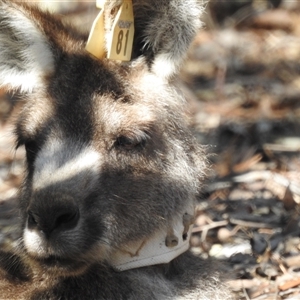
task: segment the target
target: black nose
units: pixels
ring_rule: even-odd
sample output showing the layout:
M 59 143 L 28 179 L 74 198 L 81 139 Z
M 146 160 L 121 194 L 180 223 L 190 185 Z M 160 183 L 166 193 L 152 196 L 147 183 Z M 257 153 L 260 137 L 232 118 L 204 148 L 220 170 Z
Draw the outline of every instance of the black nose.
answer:
M 78 207 L 73 199 L 69 197 L 65 196 L 57 196 L 53 199 L 39 199 L 39 201 L 33 201 L 29 207 L 27 213 L 28 213 L 27 222 L 28 229 L 36 229 L 43 232 L 48 238 L 53 232 L 58 233 L 62 231 L 69 230 L 75 228 L 79 220 L 80 215 Z

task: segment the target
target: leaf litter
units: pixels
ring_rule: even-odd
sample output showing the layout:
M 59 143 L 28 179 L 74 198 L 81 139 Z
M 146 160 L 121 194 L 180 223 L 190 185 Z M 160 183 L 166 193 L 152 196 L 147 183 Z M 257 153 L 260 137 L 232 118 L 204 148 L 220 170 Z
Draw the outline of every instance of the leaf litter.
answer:
M 205 20 L 206 27 L 198 33 L 183 67 L 180 78 L 176 80 L 178 87 L 186 96 L 188 103 L 188 115 L 192 129 L 201 143 L 207 145 L 212 166 L 197 205 L 197 215 L 191 241 L 192 251 L 204 257 L 213 257 L 225 263 L 227 279 L 238 300 L 283 299 L 300 299 L 300 153 L 300 4 L 296 1 L 213 1 L 208 5 Z M 0 93 L 0 247 L 4 248 L 16 241 L 18 234 L 16 206 L 17 192 L 20 185 L 24 166 L 24 149 L 14 150 L 14 139 L 12 133 L 12 125 L 22 104 L 16 95 L 9 94 L 2 89 Z M 55 8 L 64 14 L 67 20 L 89 28 L 86 15 L 96 13 L 90 3 L 74 3 L 71 11 L 57 1 Z

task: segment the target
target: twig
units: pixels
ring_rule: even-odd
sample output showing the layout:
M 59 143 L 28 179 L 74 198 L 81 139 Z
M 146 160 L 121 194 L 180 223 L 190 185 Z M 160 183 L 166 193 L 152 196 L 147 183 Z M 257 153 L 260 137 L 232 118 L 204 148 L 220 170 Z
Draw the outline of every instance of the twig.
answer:
M 245 288 L 246 287 L 241 288 L 243 289 L 243 294 L 244 292 L 245 297 L 247 300 L 251 300 Z
M 219 227 L 228 225 L 228 221 L 226 220 L 222 221 L 219 221 L 213 222 L 209 224 L 201 226 L 200 226 L 193 228 L 192 232 L 194 233 L 198 232 L 205 231 Z
M 229 222 L 232 224 L 239 225 L 244 227 L 261 228 L 274 228 L 278 226 L 276 226 L 271 224 L 258 222 L 245 221 L 237 219 L 231 218 L 230 217 Z
M 223 226 L 226 226 L 228 223 L 228 221 L 226 220 L 223 221 L 213 222 L 207 225 L 202 226 L 193 228 L 192 232 L 194 233 L 196 232 L 200 232 L 202 231 L 201 237 L 201 241 L 204 241 L 206 238 L 208 231 L 211 229 Z

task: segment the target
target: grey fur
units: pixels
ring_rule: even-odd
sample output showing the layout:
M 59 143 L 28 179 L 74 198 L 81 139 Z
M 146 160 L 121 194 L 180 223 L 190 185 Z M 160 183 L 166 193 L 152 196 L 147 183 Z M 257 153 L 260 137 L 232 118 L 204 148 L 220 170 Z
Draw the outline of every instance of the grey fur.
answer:
M 218 268 L 211 261 L 204 261 L 188 252 L 165 264 L 117 272 L 111 264 L 110 257 L 116 250 L 124 251 L 129 244 L 143 242 L 157 232 L 171 228 L 176 219 L 184 215 L 188 206 L 196 200 L 206 168 L 205 152 L 192 136 L 184 120 L 182 99 L 168 81 L 169 76 L 175 72 L 200 24 L 199 17 L 203 7 L 195 0 L 164 0 L 134 1 L 137 29 L 133 60 L 122 64 L 104 59 L 100 61 L 89 55 L 84 48 L 86 37 L 79 34 L 72 28 L 64 26 L 59 19 L 26 4 L 5 0 L 0 0 L 0 84 L 15 90 L 20 89 L 27 101 L 18 119 L 15 132 L 18 146 L 25 145 L 27 157 L 27 170 L 19 199 L 21 236 L 17 247 L 8 252 L 0 251 L 0 292 L 3 299 L 93 299 L 97 300 L 138 299 L 148 300 L 189 299 L 231 299 L 231 295 L 220 278 Z M 165 65 L 160 56 L 167 57 L 171 72 L 159 72 Z

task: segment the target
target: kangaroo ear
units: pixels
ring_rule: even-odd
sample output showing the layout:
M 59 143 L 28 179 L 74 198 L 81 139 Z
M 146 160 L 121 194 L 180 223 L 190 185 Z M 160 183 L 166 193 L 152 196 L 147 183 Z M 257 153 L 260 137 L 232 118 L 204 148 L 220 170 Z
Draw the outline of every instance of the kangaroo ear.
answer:
M 202 0 L 186 0 L 133 0 L 135 30 L 133 54 L 132 59 L 136 59 L 139 57 L 144 57 L 151 71 L 162 77 L 167 78 L 173 75 L 178 69 L 196 32 L 201 26 L 200 16 L 203 10 Z M 122 0 L 115 0 L 111 1 L 107 1 L 106 12 L 107 14 L 106 23 L 108 19 L 109 24 L 106 24 L 106 29 L 110 29 L 114 18 L 115 7 L 121 4 Z
M 6 86 L 13 89 L 19 89 L 23 92 L 31 91 L 36 87 L 43 85 L 43 78 L 52 73 L 54 66 L 54 58 L 50 47 L 38 22 L 34 7 L 30 8 L 22 4 L 17 5 L 10 1 L 0 0 L 0 86 Z
M 200 17 L 203 10 L 203 5 L 198 0 L 134 0 L 135 29 L 136 28 L 134 51 L 136 56 L 144 56 L 151 70 L 159 76 L 168 78 L 177 72 L 196 33 L 200 29 L 201 25 Z

